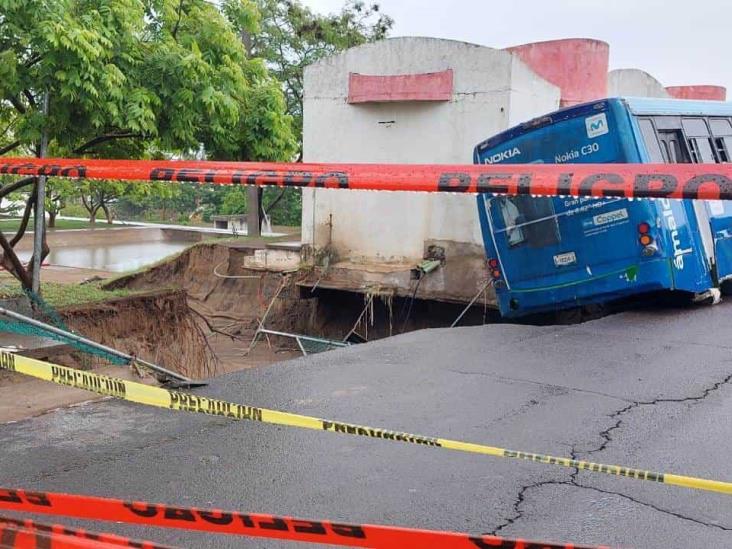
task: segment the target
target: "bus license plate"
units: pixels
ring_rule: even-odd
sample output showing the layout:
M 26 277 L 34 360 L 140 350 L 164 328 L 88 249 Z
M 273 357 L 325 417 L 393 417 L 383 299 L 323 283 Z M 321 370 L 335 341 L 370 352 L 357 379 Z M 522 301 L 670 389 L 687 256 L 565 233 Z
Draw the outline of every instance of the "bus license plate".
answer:
M 564 266 L 575 264 L 577 261 L 575 252 L 568 252 L 566 253 L 560 254 L 553 256 L 555 266 L 559 267 Z

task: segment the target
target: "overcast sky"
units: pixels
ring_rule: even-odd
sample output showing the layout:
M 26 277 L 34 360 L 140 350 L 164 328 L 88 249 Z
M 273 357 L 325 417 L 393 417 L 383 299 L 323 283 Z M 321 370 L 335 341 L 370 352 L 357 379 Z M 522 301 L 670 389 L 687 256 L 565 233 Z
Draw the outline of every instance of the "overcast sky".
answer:
M 732 0 L 419 0 L 380 0 L 381 9 L 396 20 L 391 36 L 428 36 L 455 39 L 498 48 L 530 42 L 571 37 L 586 37 L 604 40 L 610 44 L 610 68 L 638 68 L 649 72 L 665 85 L 714 84 L 728 87 L 728 100 L 732 98 Z M 344 0 L 301 0 L 309 7 L 325 13 L 339 10 Z

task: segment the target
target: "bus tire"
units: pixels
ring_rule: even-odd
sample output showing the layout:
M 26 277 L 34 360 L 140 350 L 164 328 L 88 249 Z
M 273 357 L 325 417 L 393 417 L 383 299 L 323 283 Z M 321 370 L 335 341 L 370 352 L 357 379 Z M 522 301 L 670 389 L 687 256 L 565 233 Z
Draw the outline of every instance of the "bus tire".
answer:
M 573 307 L 573 308 L 561 310 L 556 312 L 556 320 L 557 324 L 562 325 L 567 325 L 578 324 L 583 321 L 583 312 L 582 307 Z
M 720 285 L 720 288 L 722 295 L 728 296 L 732 295 L 732 279 L 729 279 L 722 281 Z

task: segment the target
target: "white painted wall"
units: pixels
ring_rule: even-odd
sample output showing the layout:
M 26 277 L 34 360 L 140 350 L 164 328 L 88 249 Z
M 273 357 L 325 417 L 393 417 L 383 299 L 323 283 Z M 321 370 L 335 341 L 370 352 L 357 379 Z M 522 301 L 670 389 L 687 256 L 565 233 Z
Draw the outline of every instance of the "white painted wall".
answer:
M 642 97 L 663 98 L 670 98 L 670 95 L 659 81 L 647 72 L 637 69 L 616 69 L 608 73 L 608 93 L 609 97 L 618 96 Z
M 472 149 L 478 142 L 515 124 L 556 109 L 559 103 L 559 89 L 540 78 L 516 57 L 505 51 L 449 40 L 410 37 L 391 39 L 354 48 L 311 65 L 305 70 L 304 107 L 304 161 L 319 162 L 436 163 L 472 163 Z M 320 248 L 331 242 L 342 258 L 370 261 L 397 261 L 422 258 L 425 240 L 438 239 L 480 245 L 481 239 L 474 196 L 308 189 L 303 191 L 302 242 Z M 347 103 L 349 72 L 371 75 L 413 74 L 448 70 L 454 71 L 454 93 L 450 102 L 407 102 L 351 105 Z

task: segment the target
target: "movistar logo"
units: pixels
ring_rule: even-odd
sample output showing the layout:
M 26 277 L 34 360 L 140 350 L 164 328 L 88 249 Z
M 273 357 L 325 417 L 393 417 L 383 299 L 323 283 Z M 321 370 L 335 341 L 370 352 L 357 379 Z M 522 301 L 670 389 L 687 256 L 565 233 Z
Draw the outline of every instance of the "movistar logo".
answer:
M 499 163 L 512 158 L 521 154 L 519 147 L 516 147 L 494 154 L 491 156 L 484 159 L 484 164 L 490 164 Z
M 587 134 L 588 138 L 594 138 L 608 133 L 609 129 L 608 128 L 607 118 L 605 113 L 601 113 L 585 119 Z

